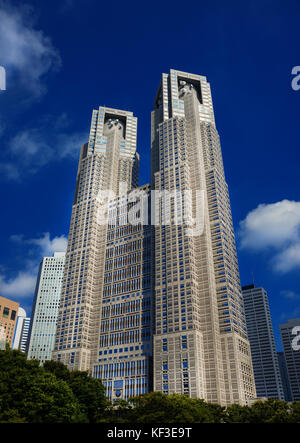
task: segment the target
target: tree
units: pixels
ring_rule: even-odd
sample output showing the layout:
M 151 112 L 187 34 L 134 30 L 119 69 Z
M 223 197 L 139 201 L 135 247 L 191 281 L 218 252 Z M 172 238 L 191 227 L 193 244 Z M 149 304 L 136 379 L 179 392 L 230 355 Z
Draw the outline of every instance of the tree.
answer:
M 114 415 L 120 419 L 124 419 L 129 422 L 142 423 L 208 423 L 221 422 L 222 418 L 223 408 L 220 406 L 206 403 L 200 399 L 192 399 L 185 395 L 173 394 L 168 396 L 159 392 L 154 392 L 136 397 L 129 400 L 127 408 L 123 402 L 120 408 L 116 407 Z
M 243 406 L 236 404 L 234 404 L 226 408 L 226 410 L 224 414 L 224 421 L 227 423 L 250 423 L 251 421 L 251 411 L 249 407 L 247 406 Z
M 291 421 L 290 407 L 288 403 L 284 401 L 270 398 L 265 401 L 258 401 L 253 404 L 250 409 L 250 417 L 251 423 L 286 423 Z
M 105 420 L 108 410 L 110 404 L 105 397 L 105 389 L 101 381 L 90 377 L 87 371 L 69 371 L 67 367 L 60 362 L 48 361 L 44 363 L 44 369 L 56 376 L 56 378 L 60 379 L 68 383 L 68 385 L 71 389 L 79 404 L 81 413 L 85 416 L 87 421 L 91 423 L 97 423 Z
M 27 361 L 25 355 L 19 351 L 6 349 L 6 351 L 0 351 L 0 421 L 23 421 L 37 423 L 48 423 L 75 422 L 81 420 L 79 404 L 71 389 L 65 381 L 57 379 L 54 375 L 48 372 L 35 360 Z

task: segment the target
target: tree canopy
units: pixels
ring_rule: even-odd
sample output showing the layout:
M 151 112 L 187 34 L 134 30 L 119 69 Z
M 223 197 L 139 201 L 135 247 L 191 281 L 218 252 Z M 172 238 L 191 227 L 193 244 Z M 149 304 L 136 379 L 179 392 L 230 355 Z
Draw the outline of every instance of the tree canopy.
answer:
M 87 422 L 102 421 L 108 403 L 105 398 L 104 388 L 100 380 L 91 379 L 86 372 L 70 372 L 66 366 L 55 362 L 48 362 L 42 367 L 37 360 L 26 360 L 25 354 L 19 351 L 7 349 L 6 351 L 0 351 L 0 422 L 58 423 Z
M 37 360 L 26 360 L 25 353 L 7 348 L 6 351 L 0 351 L 0 423 L 106 423 L 174 423 L 178 424 L 191 423 L 300 423 L 300 402 L 289 403 L 279 400 L 271 399 L 256 402 L 251 406 L 231 405 L 226 408 L 216 404 L 207 403 L 201 399 L 192 399 L 185 395 L 176 394 L 166 395 L 159 392 L 153 392 L 132 398 L 127 401 L 121 400 L 113 404 L 106 399 L 104 387 L 101 381 L 90 377 L 87 372 L 77 371 L 69 371 L 67 367 L 61 363 L 47 360 L 42 367 Z

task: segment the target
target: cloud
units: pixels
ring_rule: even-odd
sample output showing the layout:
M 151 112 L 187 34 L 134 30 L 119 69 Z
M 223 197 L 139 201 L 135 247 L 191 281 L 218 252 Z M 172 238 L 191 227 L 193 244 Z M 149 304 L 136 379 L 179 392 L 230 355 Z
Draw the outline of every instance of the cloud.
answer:
M 69 131 L 69 122 L 65 113 L 58 116 L 45 116 L 38 121 L 38 126 L 34 128 L 28 128 L 20 131 L 7 141 L 6 158 L 0 165 L 0 171 L 8 180 L 21 180 L 23 176 L 30 175 L 37 173 L 42 167 L 51 162 L 55 162 L 67 159 L 77 159 L 79 155 L 81 145 L 87 141 L 88 136 L 88 132 L 75 132 Z
M 271 204 L 262 204 L 248 214 L 244 220 L 240 222 L 240 229 L 239 233 L 241 248 L 256 252 L 266 250 L 272 254 L 271 263 L 274 270 L 284 273 L 300 267 L 300 202 L 285 200 Z
M 37 275 L 30 272 L 21 272 L 14 278 L 6 280 L 4 276 L 0 274 L 0 294 L 3 296 L 11 297 L 15 299 L 26 297 L 32 297 L 33 295 L 36 283 Z
M 273 265 L 274 269 L 280 272 L 285 273 L 291 270 L 298 268 L 300 268 L 300 241 L 296 243 L 291 245 L 275 256 L 273 260 Z
M 48 233 L 44 233 L 42 237 L 36 239 L 32 239 L 26 240 L 26 243 L 29 244 L 39 246 L 41 250 L 43 256 L 52 256 L 54 252 L 64 252 L 68 249 L 67 248 L 68 239 L 63 235 L 59 237 L 55 237 L 51 240 L 49 231 Z
M 30 91 L 31 96 L 37 97 L 46 92 L 45 79 L 45 75 L 53 70 L 57 70 L 61 64 L 61 60 L 58 52 L 53 46 L 50 39 L 40 30 L 34 29 L 33 11 L 31 7 L 27 5 L 16 8 L 6 1 L 0 1 L 0 64 L 6 69 L 7 73 L 8 87 L 14 83 L 22 85 L 22 88 Z
M 63 235 L 55 237 L 51 239 L 50 233 L 46 232 L 40 238 L 26 239 L 23 234 L 11 235 L 10 240 L 15 243 L 26 248 L 28 253 L 34 254 L 35 259 L 24 259 L 25 269 L 18 271 L 14 277 L 6 277 L 4 268 L 0 268 L 0 295 L 10 297 L 16 300 L 28 297 L 33 297 L 37 278 L 39 262 L 43 256 L 52 256 L 54 252 L 65 252 L 67 247 L 67 238 Z M 32 246 L 34 250 L 28 250 L 28 245 Z

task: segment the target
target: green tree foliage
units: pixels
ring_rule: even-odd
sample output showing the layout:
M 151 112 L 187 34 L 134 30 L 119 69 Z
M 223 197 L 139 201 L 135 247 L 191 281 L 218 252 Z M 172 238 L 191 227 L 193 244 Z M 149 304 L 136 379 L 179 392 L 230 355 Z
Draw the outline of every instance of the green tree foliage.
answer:
M 40 366 L 38 360 L 27 361 L 25 355 L 18 351 L 12 351 L 8 349 L 5 351 L 0 351 L 0 421 L 22 421 L 39 423 L 40 422 L 73 422 L 78 420 L 80 411 L 78 403 L 72 391 L 65 381 L 60 380 Z
M 232 405 L 226 408 L 215 404 L 211 404 L 199 399 L 191 399 L 185 395 L 173 394 L 168 396 L 158 392 L 154 392 L 133 398 L 128 401 L 121 400 L 113 405 L 106 400 L 102 381 L 90 378 L 87 372 L 75 371 L 69 371 L 67 367 L 61 363 L 52 361 L 45 362 L 43 367 L 35 360 L 26 360 L 26 355 L 18 351 L 7 350 L 0 352 L 0 423 L 20 423 L 24 422 L 39 423 L 99 423 L 103 422 L 128 423 L 181 424 L 190 423 L 300 423 L 300 402 L 289 403 L 279 400 L 270 399 L 256 402 L 251 406 Z
M 154 392 L 141 396 L 135 397 L 128 402 L 128 407 L 124 401 L 120 406 L 116 405 L 114 412 L 114 416 L 112 420 L 125 420 L 129 422 L 140 423 L 216 423 L 222 421 L 223 408 L 218 405 L 205 403 L 202 399 L 192 399 L 184 395 L 174 394 L 168 396 L 158 392 Z
M 207 403 L 200 399 L 192 399 L 184 395 L 174 394 L 168 396 L 158 392 L 154 392 L 141 396 L 132 398 L 128 402 L 122 401 L 116 404 L 114 408 L 110 419 L 112 422 L 145 423 L 154 423 L 158 424 L 163 423 L 234 423 L 300 423 L 300 402 L 289 403 L 279 400 L 269 399 L 266 401 L 257 401 L 251 406 L 242 406 L 235 404 L 226 408 L 215 404 Z
M 101 422 L 105 419 L 105 415 L 108 411 L 110 405 L 105 396 L 105 390 L 102 381 L 89 377 L 88 372 L 78 371 L 69 371 L 66 366 L 59 362 L 47 361 L 44 365 L 44 369 L 50 372 L 56 376 L 56 378 L 60 379 L 68 383 L 80 406 L 81 413 L 86 417 L 88 422 L 93 423 Z
M 48 361 L 44 368 L 35 360 L 26 360 L 25 354 L 7 349 L 6 351 L 0 351 L 0 422 L 64 423 L 77 422 L 90 422 L 101 421 L 107 403 L 105 398 L 103 385 L 100 381 L 89 378 L 87 373 L 78 371 L 71 373 L 64 365 Z

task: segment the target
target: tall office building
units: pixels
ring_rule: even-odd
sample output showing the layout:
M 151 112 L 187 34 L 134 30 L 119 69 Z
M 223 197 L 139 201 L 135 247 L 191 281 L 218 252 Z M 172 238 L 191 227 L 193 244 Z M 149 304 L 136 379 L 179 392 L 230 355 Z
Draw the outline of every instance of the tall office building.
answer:
M 292 400 L 295 401 L 300 401 L 300 317 L 295 319 L 290 319 L 284 324 L 280 324 L 280 329 L 283 347 L 287 369 L 290 384 Z
M 284 396 L 284 400 L 287 401 L 292 401 L 292 398 L 290 384 L 287 368 L 285 359 L 284 352 L 277 352 L 278 361 L 281 378 Z
M 17 314 L 19 307 L 19 303 L 3 297 L 0 297 L 0 340 L 1 348 L 5 348 L 4 343 L 8 343 L 12 347 L 15 330 L 17 319 Z
M 61 303 L 59 313 L 55 349 L 53 353 L 53 359 L 63 362 L 71 369 L 86 370 L 92 370 L 93 365 L 99 361 L 99 345 L 102 310 L 106 305 L 102 305 L 107 247 L 108 223 L 99 223 L 99 211 L 101 207 L 99 192 L 108 190 L 118 195 L 120 191 L 126 194 L 125 185 L 129 191 L 138 185 L 138 175 L 139 157 L 136 151 L 137 120 L 131 112 L 103 107 L 93 111 L 89 142 L 83 145 L 81 149 L 69 235 L 65 271 L 63 282 Z
M 61 295 L 62 283 L 65 261 L 65 252 L 55 252 L 53 257 L 44 257 L 40 264 L 35 291 L 34 299 L 29 332 L 27 356 L 28 359 L 36 359 L 43 363 L 47 360 L 51 360 L 52 353 L 55 341 L 58 312 Z
M 109 209 L 109 222 L 107 234 L 106 254 L 101 316 L 101 325 L 99 341 L 99 357 L 98 362 L 93 368 L 93 377 L 101 379 L 106 389 L 106 396 L 112 400 L 119 398 L 127 399 L 132 396 L 148 393 L 152 386 L 152 332 L 153 310 L 152 283 L 152 258 L 151 225 L 139 223 L 133 224 L 124 219 L 124 215 L 132 208 L 132 203 L 123 198 L 119 198 L 112 202 Z M 138 193 L 143 193 L 145 199 L 139 202 L 146 205 L 144 209 L 147 213 L 150 207 L 149 200 L 149 184 L 134 190 Z
M 170 191 L 174 196 L 167 208 L 159 202 L 156 206 L 161 219 L 155 228 L 155 315 L 154 352 L 154 390 L 168 394 L 180 393 L 222 404 L 238 403 L 245 404 L 249 398 L 256 397 L 250 348 L 247 335 L 228 189 L 224 173 L 219 136 L 216 128 L 210 86 L 205 77 L 173 70 L 163 75 L 155 100 L 155 108 L 152 113 L 151 152 L 152 161 L 151 188 L 157 191 Z M 196 217 L 203 217 L 202 235 L 193 235 L 179 222 L 191 217 L 182 202 L 180 194 L 174 194 L 175 190 L 183 192 L 187 190 L 194 191 L 189 201 L 195 217 L 197 210 L 197 191 L 204 197 Z M 163 223 L 167 216 L 171 219 L 171 224 Z
M 284 400 L 284 394 L 276 349 L 272 324 L 269 305 L 268 297 L 264 288 L 260 287 L 256 288 L 254 284 L 242 287 L 248 336 L 250 342 L 257 397 L 275 398 Z
M 18 349 L 25 353 L 27 348 L 27 343 L 29 335 L 30 322 L 30 318 L 26 316 L 26 312 L 23 308 L 19 307 L 17 315 L 17 321 L 14 335 L 12 349 Z

